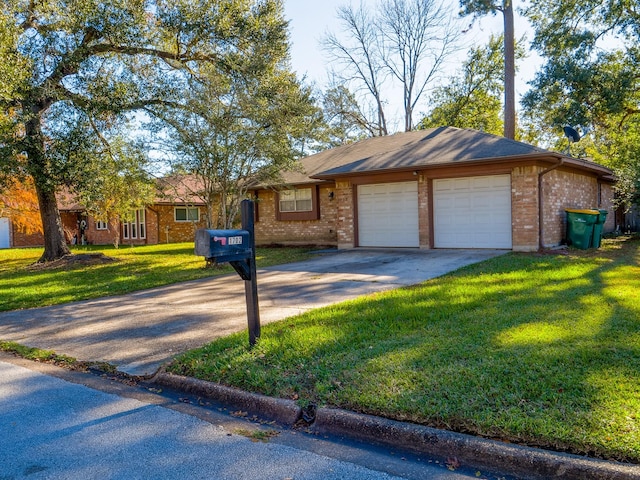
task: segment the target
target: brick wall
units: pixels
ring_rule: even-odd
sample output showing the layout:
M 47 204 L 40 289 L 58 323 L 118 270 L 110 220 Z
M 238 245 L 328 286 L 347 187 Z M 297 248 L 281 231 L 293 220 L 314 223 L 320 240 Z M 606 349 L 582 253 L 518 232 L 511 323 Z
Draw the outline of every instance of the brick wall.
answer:
M 44 238 L 42 233 L 36 233 L 28 234 L 24 232 L 19 230 L 11 221 L 10 224 L 11 246 L 14 247 L 40 247 L 44 245 Z
M 337 245 L 339 249 L 355 248 L 355 237 L 354 224 L 355 226 L 354 187 L 350 181 L 346 180 L 336 181 L 336 198 L 338 205 L 336 215 Z
M 337 245 L 336 221 L 338 198 L 338 190 L 332 186 L 323 186 L 319 188 L 318 196 L 320 211 L 320 220 L 302 220 L 282 221 L 276 220 L 277 196 L 275 192 L 267 190 L 259 190 L 257 203 L 258 215 L 258 220 L 255 224 L 256 244 L 261 245 L 277 244 L 288 245 Z M 328 198 L 331 191 L 335 193 L 333 199 Z
M 576 172 L 560 169 L 556 169 L 544 175 L 542 182 L 542 193 L 544 201 L 543 212 L 544 223 L 542 245 L 546 247 L 558 245 L 566 241 L 566 208 L 587 209 L 607 209 L 609 213 L 604 228 L 605 232 L 613 230 L 615 223 L 613 205 L 613 190 L 610 185 L 602 184 L 600 194 L 600 203 L 598 192 L 598 181 L 596 177 L 591 176 Z
M 538 242 L 539 225 L 538 222 L 538 173 L 541 169 L 535 166 L 513 167 L 511 174 L 512 202 L 512 249 L 515 251 L 537 251 L 539 247 Z
M 175 222 L 174 205 L 154 205 L 152 211 L 147 210 L 147 222 L 151 221 L 155 222 L 152 226 L 148 226 L 148 231 L 153 230 L 158 243 L 194 242 L 195 238 L 195 230 L 202 228 L 206 228 L 206 207 L 202 206 L 198 206 L 200 213 L 200 220 L 196 222 L 187 221 L 183 222 Z

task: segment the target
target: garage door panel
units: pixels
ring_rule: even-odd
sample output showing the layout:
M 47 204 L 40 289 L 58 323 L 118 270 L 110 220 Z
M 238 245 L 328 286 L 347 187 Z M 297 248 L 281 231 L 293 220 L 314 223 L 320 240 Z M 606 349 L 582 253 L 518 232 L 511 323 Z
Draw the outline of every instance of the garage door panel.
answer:
M 397 183 L 363 185 L 358 187 L 358 234 L 360 246 L 383 247 L 419 247 L 417 182 L 401 182 Z
M 434 226 L 435 248 L 512 248 L 511 229 L 511 184 L 509 175 L 497 175 L 495 176 L 469 177 L 457 179 L 435 179 L 433 184 L 434 198 Z

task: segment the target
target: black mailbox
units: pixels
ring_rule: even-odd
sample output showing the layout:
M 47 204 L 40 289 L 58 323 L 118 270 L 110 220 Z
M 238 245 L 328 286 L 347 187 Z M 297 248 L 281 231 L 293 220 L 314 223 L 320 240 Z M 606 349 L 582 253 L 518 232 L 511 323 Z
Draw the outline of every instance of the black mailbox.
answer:
M 245 230 L 216 230 L 200 229 L 196 231 L 195 240 L 195 254 L 204 257 L 209 261 L 214 261 L 217 263 L 232 262 L 249 259 L 251 257 L 252 251 L 249 232 Z

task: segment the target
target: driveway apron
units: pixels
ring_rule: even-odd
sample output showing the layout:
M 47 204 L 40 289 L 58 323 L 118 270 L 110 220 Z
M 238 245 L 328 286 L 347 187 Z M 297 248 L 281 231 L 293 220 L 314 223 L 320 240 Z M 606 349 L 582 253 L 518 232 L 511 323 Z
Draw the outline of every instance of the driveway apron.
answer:
M 129 375 L 150 376 L 177 354 L 203 345 L 215 339 L 247 328 L 244 282 L 237 275 L 233 274 L 171 285 L 123 295 L 55 306 L 0 313 L 0 340 L 16 342 L 27 346 L 48 349 L 86 361 L 109 362 Z M 257 275 L 261 324 L 265 324 L 320 307 L 372 293 L 418 283 L 507 252 L 503 250 L 356 250 L 319 254 L 311 260 L 259 269 Z

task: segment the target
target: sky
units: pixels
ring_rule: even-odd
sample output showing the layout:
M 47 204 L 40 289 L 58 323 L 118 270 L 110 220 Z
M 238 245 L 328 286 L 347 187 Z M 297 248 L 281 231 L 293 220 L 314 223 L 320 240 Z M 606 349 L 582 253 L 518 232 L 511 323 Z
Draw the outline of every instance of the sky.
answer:
M 299 77 L 306 76 L 308 81 L 323 89 L 327 80 L 327 63 L 325 55 L 319 44 L 320 39 L 325 32 L 330 31 L 339 35 L 339 26 L 336 16 L 336 9 L 340 6 L 349 4 L 351 0 L 323 0 L 319 1 L 303 0 L 285 0 L 285 16 L 290 21 L 291 57 L 293 70 L 297 72 Z M 486 45 L 491 34 L 499 35 L 503 31 L 502 14 L 485 17 L 475 24 L 471 31 L 463 37 L 464 45 Z M 531 52 L 529 57 L 518 64 L 519 70 L 516 82 L 516 95 L 519 97 L 528 91 L 527 81 L 533 79 L 536 69 L 540 64 L 539 58 Z M 516 39 L 526 33 L 529 41 L 533 35 L 527 21 L 516 13 Z M 453 74 L 468 55 L 465 47 L 448 65 L 447 74 Z M 459 0 L 443 0 L 450 3 L 452 9 L 459 10 Z M 375 5 L 376 0 L 363 0 L 364 5 Z M 397 98 L 396 117 L 400 110 L 401 98 Z M 417 109 L 417 114 L 424 113 L 426 106 Z M 515 0 L 516 8 L 524 2 Z M 350 3 L 357 7 L 359 0 L 355 0 Z M 468 24 L 469 18 L 463 20 L 462 25 Z

